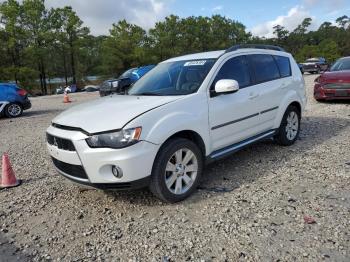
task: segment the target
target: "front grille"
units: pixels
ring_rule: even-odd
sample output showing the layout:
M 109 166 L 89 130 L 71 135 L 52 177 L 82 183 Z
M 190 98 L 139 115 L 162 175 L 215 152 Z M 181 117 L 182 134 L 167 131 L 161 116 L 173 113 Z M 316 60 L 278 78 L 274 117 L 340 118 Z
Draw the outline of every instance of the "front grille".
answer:
M 53 164 L 54 162 L 55 167 L 64 173 L 73 177 L 79 178 L 82 179 L 88 179 L 87 175 L 83 167 L 79 165 L 74 165 L 62 162 L 54 158 L 52 158 Z
M 326 84 L 323 86 L 327 89 L 350 89 L 350 83 L 328 83 L 330 84 Z
M 69 140 L 57 137 L 52 135 L 48 133 L 46 134 L 47 138 L 47 142 L 51 145 L 55 146 L 60 149 L 68 151 L 75 151 L 75 149 L 74 145 L 71 140 Z
M 77 127 L 67 126 L 54 123 L 52 123 L 52 126 L 59 129 L 71 131 L 76 131 L 81 132 L 85 134 L 89 135 L 89 133 L 81 128 Z

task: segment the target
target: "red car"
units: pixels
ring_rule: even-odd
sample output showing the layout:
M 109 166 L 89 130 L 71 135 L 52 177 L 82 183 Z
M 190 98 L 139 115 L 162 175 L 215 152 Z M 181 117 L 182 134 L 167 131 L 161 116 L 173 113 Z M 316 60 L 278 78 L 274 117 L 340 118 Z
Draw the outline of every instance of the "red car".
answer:
M 343 99 L 350 99 L 350 57 L 345 57 L 336 61 L 336 63 L 331 67 L 329 71 L 324 72 L 324 73 L 315 79 L 314 94 L 314 98 L 318 101 L 326 100 Z

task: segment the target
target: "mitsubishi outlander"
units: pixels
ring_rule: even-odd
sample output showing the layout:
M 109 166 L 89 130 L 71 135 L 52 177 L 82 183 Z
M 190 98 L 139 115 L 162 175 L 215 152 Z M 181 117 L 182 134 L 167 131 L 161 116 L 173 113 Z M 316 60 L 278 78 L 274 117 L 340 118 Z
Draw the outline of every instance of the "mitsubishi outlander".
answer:
M 183 200 L 193 193 L 198 185 L 206 163 L 222 158 L 262 139 L 273 138 L 279 144 L 285 146 L 292 145 L 298 138 L 302 113 L 306 104 L 305 83 L 299 68 L 292 56 L 279 47 L 263 45 L 238 45 L 225 50 L 187 55 L 170 59 L 160 63 L 131 87 L 127 95 L 113 95 L 71 108 L 57 116 L 47 130 L 47 146 L 53 162 L 59 173 L 75 182 L 101 189 L 128 189 L 142 187 L 148 187 L 158 198 L 171 203 Z

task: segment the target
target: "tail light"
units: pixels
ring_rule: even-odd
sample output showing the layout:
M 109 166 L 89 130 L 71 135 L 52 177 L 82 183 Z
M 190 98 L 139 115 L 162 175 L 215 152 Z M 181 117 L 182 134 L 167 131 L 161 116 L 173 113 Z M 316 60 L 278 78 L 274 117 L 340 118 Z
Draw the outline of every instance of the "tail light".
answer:
M 18 89 L 17 92 L 18 95 L 22 96 L 26 96 L 27 95 L 27 91 L 26 91 L 23 89 Z

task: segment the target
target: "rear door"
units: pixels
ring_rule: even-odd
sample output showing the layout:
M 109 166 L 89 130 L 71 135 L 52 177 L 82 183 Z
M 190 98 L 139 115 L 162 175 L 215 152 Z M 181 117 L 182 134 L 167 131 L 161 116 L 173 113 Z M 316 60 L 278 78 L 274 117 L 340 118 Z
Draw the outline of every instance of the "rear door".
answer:
M 288 88 L 292 86 L 291 70 L 289 58 L 285 57 L 267 54 L 254 54 L 248 56 L 254 72 L 254 78 L 255 86 L 260 94 L 259 101 L 256 105 L 260 107 L 258 108 L 260 115 L 259 120 L 260 130 L 265 131 L 272 129 L 274 125 L 274 121 L 277 116 L 279 106 Z

